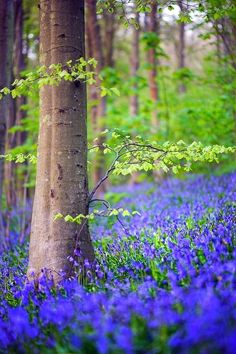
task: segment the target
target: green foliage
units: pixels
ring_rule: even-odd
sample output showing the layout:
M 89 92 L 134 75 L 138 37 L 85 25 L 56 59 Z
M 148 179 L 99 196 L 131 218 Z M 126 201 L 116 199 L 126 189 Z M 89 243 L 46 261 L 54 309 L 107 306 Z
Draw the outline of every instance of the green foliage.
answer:
M 59 64 L 51 64 L 49 67 L 45 66 L 41 66 L 25 74 L 25 78 L 17 79 L 12 83 L 11 88 L 6 87 L 0 90 L 0 99 L 5 95 L 11 94 L 12 98 L 23 96 L 30 96 L 33 88 L 40 88 L 47 85 L 58 85 L 62 80 L 66 81 L 81 82 L 79 81 L 86 82 L 92 84 L 96 83 L 94 76 L 95 75 L 94 71 L 89 71 L 85 69 L 89 66 L 95 68 L 97 64 L 96 60 L 93 58 L 87 60 L 87 61 L 83 58 L 79 58 L 74 64 L 72 60 L 68 61 L 65 65 Z
M 141 135 L 145 141 L 156 141 L 160 147 L 168 140 L 175 144 L 182 139 L 190 147 L 193 141 L 202 143 L 199 152 L 206 146 L 213 145 L 233 146 L 235 141 L 235 87 L 235 70 L 223 59 L 221 63 L 216 63 L 214 52 L 208 49 L 208 57 L 199 69 L 190 68 L 186 67 L 172 72 L 169 68 L 169 59 L 163 49 L 161 43 L 162 38 L 151 32 L 146 32 L 142 34 L 140 41 L 141 64 L 136 77 L 130 77 L 130 33 L 128 32 L 127 41 L 124 41 L 122 36 L 117 36 L 116 45 L 116 65 L 112 68 L 104 68 L 99 76 L 100 87 L 95 88 L 101 92 L 101 96 L 107 96 L 107 111 L 105 123 L 109 131 L 113 131 L 117 127 L 121 127 L 128 136 L 134 136 Z M 31 160 L 36 154 L 36 145 L 38 130 L 38 89 L 46 84 L 57 85 L 63 80 L 70 81 L 85 81 L 90 84 L 97 85 L 95 70 L 97 63 L 94 59 L 85 60 L 81 58 L 75 64 L 70 61 L 65 65 L 55 64 L 48 68 L 42 67 L 23 72 L 21 79 L 16 80 L 10 88 L 1 89 L 1 95 L 11 94 L 14 98 L 25 94 L 28 98 L 27 104 L 22 107 L 26 114 L 19 124 L 10 129 L 8 133 L 27 132 L 27 138 L 23 145 L 6 152 L 7 158 L 16 161 Z M 210 22 L 214 19 L 227 16 L 231 19 L 235 18 L 235 7 L 232 1 L 217 0 L 210 0 L 202 2 L 192 2 L 180 16 L 180 21 L 189 22 L 192 18 L 192 14 L 197 13 L 204 22 Z M 135 12 L 130 13 L 129 1 L 101 0 L 98 3 L 98 12 L 115 12 L 117 22 L 122 22 L 126 25 L 135 26 L 134 18 Z M 158 59 L 160 59 L 157 72 L 157 82 L 159 94 L 158 102 L 153 102 L 150 98 L 148 83 L 148 71 L 150 67 L 146 62 L 146 49 L 154 48 Z M 195 171 L 207 171 L 207 164 L 201 163 L 200 159 L 193 165 L 182 157 L 180 165 L 176 158 L 172 156 L 172 165 L 163 161 L 155 164 L 155 168 L 163 169 L 169 172 L 186 171 L 191 167 Z M 123 157 L 127 159 L 127 165 L 117 164 L 117 168 L 112 177 L 112 181 L 120 181 L 121 175 L 125 176 L 134 171 L 142 172 L 141 176 L 147 176 L 153 168 L 153 164 L 149 160 L 138 168 L 136 164 L 128 164 L 130 157 L 128 153 Z M 30 13 L 31 19 L 25 22 L 27 37 L 30 42 L 31 50 L 36 53 L 38 30 L 32 25 L 32 19 L 36 18 L 37 12 L 28 1 L 25 1 L 25 12 Z M 135 117 L 130 114 L 130 99 L 132 95 L 137 95 L 139 100 L 139 112 Z M 228 171 L 235 168 L 235 164 L 232 158 L 222 154 L 222 171 Z M 150 1 L 141 1 L 137 0 L 136 5 L 137 12 L 150 12 Z M 172 12 L 176 7 L 176 3 L 171 1 L 167 3 L 158 2 L 158 11 L 168 8 Z M 112 163 L 114 155 L 105 148 L 105 166 Z M 158 123 L 158 129 L 153 128 L 151 119 L 153 111 L 157 111 Z M 214 29 L 207 29 L 207 33 L 202 33 L 202 37 L 215 36 Z M 89 100 L 89 111 L 98 104 L 99 100 L 94 101 Z M 185 93 L 178 93 L 179 85 L 185 85 Z M 89 136 L 91 142 L 94 137 L 93 131 Z M 91 70 L 87 71 L 88 65 Z M 165 66 L 160 64 L 164 62 Z M 91 160 L 93 156 L 91 151 Z
M 109 208 L 104 211 L 105 210 L 94 209 L 93 212 L 92 212 L 87 215 L 79 214 L 74 217 L 70 215 L 65 216 L 60 213 L 56 214 L 54 217 L 54 221 L 60 220 L 62 219 L 66 222 L 70 222 L 78 224 L 82 224 L 83 222 L 87 220 L 91 222 L 92 221 L 98 216 L 103 217 L 110 217 L 114 216 L 118 217 L 119 216 L 126 217 L 130 217 L 139 214 L 136 210 L 131 212 L 129 210 L 121 208 L 116 209 L 114 208 Z
M 141 171 L 163 170 L 165 172 L 172 170 L 173 173 L 177 173 L 182 170 L 187 172 L 191 170 L 192 163 L 200 162 L 214 162 L 218 163 L 220 155 L 229 154 L 236 152 L 236 146 L 228 147 L 217 145 L 205 146 L 200 142 L 195 142 L 188 144 L 181 140 L 176 143 L 172 143 L 168 141 L 162 144 L 155 141 L 146 140 L 138 136 L 134 138 L 121 132 L 117 130 L 111 133 L 110 144 L 104 144 L 104 154 L 112 154 L 114 158 L 111 168 L 111 173 L 118 175 L 126 175 L 134 172 Z
M 9 154 L 4 155 L 0 155 L 0 158 L 4 158 L 7 161 L 14 161 L 16 163 L 23 163 L 27 161 L 33 164 L 36 164 L 37 160 L 37 158 L 36 156 L 31 154 L 27 154 L 27 155 L 22 153 L 16 154 L 9 153 Z

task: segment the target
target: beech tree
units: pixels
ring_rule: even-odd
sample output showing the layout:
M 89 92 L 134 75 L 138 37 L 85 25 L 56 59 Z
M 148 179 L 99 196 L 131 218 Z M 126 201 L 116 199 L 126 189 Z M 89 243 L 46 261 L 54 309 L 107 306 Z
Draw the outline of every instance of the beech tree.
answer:
M 23 53 L 23 0 L 14 0 L 14 29 L 12 38 L 13 42 L 13 51 L 11 77 L 11 83 L 16 79 L 20 79 L 20 74 L 25 68 L 25 57 Z M 10 161 L 5 164 L 5 168 L 6 192 L 6 200 L 8 208 L 16 205 L 17 199 L 17 192 L 19 188 L 19 181 L 16 180 L 16 171 L 17 167 L 15 163 Z M 15 125 L 20 125 L 25 113 L 21 108 L 26 102 L 26 96 L 21 96 L 16 99 L 10 98 L 10 107 L 7 122 L 7 131 Z M 7 149 L 13 148 L 22 144 L 26 135 L 25 132 L 19 131 L 15 133 L 8 132 L 6 138 L 6 143 Z
M 1 89 L 10 85 L 11 77 L 11 67 L 13 44 L 13 0 L 0 0 L 0 61 L 0 89 Z M 6 135 L 7 121 L 9 114 L 9 97 L 6 97 L 0 101 L 0 155 L 4 155 L 5 151 Z M 4 162 L 2 158 L 0 158 L 0 235 L 3 236 L 3 232 L 1 210 L 3 188 L 4 168 Z
M 179 50 L 178 61 L 179 61 L 178 65 L 179 69 L 183 69 L 185 66 L 185 35 L 186 25 L 182 20 L 179 24 Z M 179 3 L 179 6 L 180 12 L 184 14 L 185 8 L 182 0 L 179 0 L 178 5 Z M 186 91 L 186 88 L 184 84 L 182 82 L 179 87 L 179 91 L 182 93 Z
M 134 81 L 133 90 L 134 91 L 131 97 L 130 102 L 130 112 L 131 116 L 135 116 L 138 114 L 139 106 L 137 89 L 136 77 L 138 72 L 139 66 L 140 57 L 139 50 L 140 52 L 139 43 L 140 32 L 139 23 L 139 14 L 137 11 L 135 14 L 135 20 L 137 24 L 137 28 L 133 27 L 132 51 L 131 54 L 131 75 Z
M 154 107 L 152 111 L 152 126 L 155 131 L 158 129 L 159 123 L 156 106 L 158 99 L 157 73 L 157 45 L 156 40 L 158 33 L 157 10 L 157 3 L 155 0 L 150 3 L 151 9 L 150 13 L 146 14 L 147 18 L 146 19 L 147 25 L 146 23 L 147 31 L 154 37 L 154 43 L 150 47 L 147 53 L 147 59 L 150 66 L 149 72 L 149 76 L 148 81 L 150 93 L 150 97 L 153 103 Z
M 87 10 L 86 22 L 87 34 L 87 53 L 89 57 L 94 57 L 97 61 L 97 65 L 96 69 L 97 75 L 96 85 L 92 85 L 90 88 L 90 96 L 93 102 L 91 109 L 91 119 L 93 131 L 99 140 L 97 142 L 101 147 L 104 142 L 104 137 L 99 134 L 105 130 L 106 126 L 107 96 L 101 97 L 96 86 L 100 86 L 100 80 L 99 76 L 104 68 L 114 66 L 113 49 L 114 51 L 115 21 L 115 11 L 111 12 L 105 11 L 102 15 L 102 19 L 104 23 L 104 28 L 100 25 L 97 13 L 97 0 L 86 0 Z M 105 165 L 105 158 L 101 151 L 97 152 L 92 171 L 92 176 L 93 184 L 96 186 L 103 177 L 105 173 L 104 167 Z M 97 195 L 102 194 L 106 189 L 106 183 L 103 183 L 97 191 Z
M 88 36 L 91 56 L 95 58 L 98 64 L 96 68 L 97 74 L 97 85 L 101 84 L 100 83 L 99 75 L 105 66 L 105 60 L 102 40 L 101 31 L 97 16 L 96 9 L 97 0 L 86 0 L 87 8 L 87 20 Z M 103 137 L 100 136 L 99 133 L 105 129 L 105 122 L 104 122 L 106 111 L 106 97 L 100 98 L 97 88 L 93 88 L 92 91 L 93 97 L 97 103 L 94 106 L 92 110 L 92 120 L 93 130 L 96 136 L 98 135 L 98 144 L 102 145 L 103 141 Z M 104 158 L 103 154 L 99 151 L 96 156 L 94 163 L 93 174 L 93 182 L 96 186 L 102 178 L 104 174 L 104 170 L 103 166 Z M 98 193 L 104 192 L 104 183 L 99 190 Z
M 103 42 L 104 51 L 105 51 L 104 55 L 105 65 L 109 67 L 113 67 L 114 65 L 114 43 L 115 33 L 117 29 L 116 16 L 115 8 L 112 12 L 105 11 L 103 14 L 104 29 Z
M 28 277 L 39 277 L 43 267 L 52 272 L 55 282 L 60 281 L 61 277 L 60 270 L 67 276 L 73 275 L 73 268 L 68 258 L 73 255 L 76 248 L 80 267 L 86 258 L 91 263 L 95 257 L 89 233 L 88 224 L 85 222 L 80 225 L 73 223 L 65 223 L 63 219 L 54 221 L 55 215 L 59 213 L 66 215 L 88 214 L 87 150 L 86 113 L 86 85 L 82 82 L 76 82 L 62 81 L 58 86 L 43 86 L 40 90 L 40 126 L 38 142 L 38 157 L 35 196 L 33 208 L 32 225 L 30 240 Z M 39 5 L 40 17 L 40 64 L 48 66 L 59 63 L 65 65 L 70 60 L 74 61 L 85 56 L 84 1 L 64 0 L 41 0 Z

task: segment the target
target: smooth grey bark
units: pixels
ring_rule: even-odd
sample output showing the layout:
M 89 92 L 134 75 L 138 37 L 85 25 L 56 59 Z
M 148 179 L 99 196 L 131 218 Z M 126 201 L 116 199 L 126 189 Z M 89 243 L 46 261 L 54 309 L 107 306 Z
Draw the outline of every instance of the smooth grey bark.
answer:
M 52 221 L 57 213 L 74 216 L 80 213 L 86 215 L 88 211 L 87 153 L 86 104 L 86 87 L 84 83 L 76 84 L 72 82 L 61 82 L 59 86 L 46 86 L 40 89 L 40 126 L 38 142 L 38 159 L 35 196 L 34 201 L 30 242 L 28 276 L 39 277 L 43 268 L 51 271 L 56 283 L 61 280 L 60 270 L 68 277 L 74 274 L 72 265 L 67 258 L 73 254 L 75 247 L 82 255 L 78 260 L 83 268 L 82 261 L 87 258 L 91 263 L 94 259 L 94 254 L 87 223 L 82 226 L 74 223 L 67 223 L 63 220 Z M 84 1 L 62 0 L 40 0 L 40 64 L 48 66 L 53 63 L 60 63 L 64 64 L 69 60 L 74 61 L 80 57 L 85 56 L 84 19 Z

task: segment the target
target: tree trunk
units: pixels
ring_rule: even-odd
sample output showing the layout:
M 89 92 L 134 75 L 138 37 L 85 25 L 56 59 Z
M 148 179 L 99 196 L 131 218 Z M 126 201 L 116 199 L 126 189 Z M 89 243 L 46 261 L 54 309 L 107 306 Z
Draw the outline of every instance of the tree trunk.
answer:
M 185 27 L 186 27 L 185 23 L 181 22 L 179 25 L 179 59 L 179 69 L 183 69 L 185 66 Z M 184 93 L 186 90 L 184 83 L 181 83 L 179 86 L 179 91 L 180 93 Z M 179 7 L 181 12 L 185 11 L 184 10 L 183 1 L 181 0 L 179 2 Z
M 15 30 L 14 53 L 14 70 L 15 78 L 19 79 L 21 72 L 25 69 L 26 65 L 26 60 L 25 56 L 23 52 L 23 0 L 15 0 Z M 19 125 L 24 117 L 24 113 L 20 107 L 26 103 L 26 98 L 22 96 L 22 97 L 17 98 L 16 103 L 16 124 Z M 16 132 L 16 145 L 18 146 L 23 144 L 26 138 L 26 132 Z
M 213 21 L 213 26 L 216 32 L 216 35 L 221 39 L 222 43 L 223 51 L 224 56 L 227 57 L 229 63 L 235 68 L 236 68 L 236 58 L 235 60 L 236 54 L 236 22 L 234 17 L 233 16 L 231 17 L 223 17 L 219 20 L 215 21 Z
M 7 86 L 9 87 L 11 78 L 11 64 L 12 56 L 13 22 L 13 0 L 0 0 L 0 61 L 0 89 Z M 0 102 L 0 155 L 4 155 L 5 150 L 7 119 L 9 112 L 9 97 L 4 97 Z M 0 157 L 0 236 L 3 236 L 3 225 L 1 209 L 2 209 L 3 186 L 4 172 L 4 160 Z
M 40 126 L 38 144 L 38 159 L 35 196 L 33 208 L 32 227 L 30 241 L 28 276 L 39 277 L 42 269 L 46 269 L 52 272 L 56 283 L 62 279 L 61 271 L 68 277 L 74 274 L 72 263 L 69 262 L 68 257 L 73 255 L 75 247 L 80 253 L 79 261 L 82 267 L 83 260 L 88 259 L 91 263 L 94 259 L 94 254 L 87 223 L 79 225 L 72 223 L 67 223 L 62 220 L 52 221 L 57 213 L 74 216 L 80 213 L 86 215 L 88 211 L 87 158 L 86 105 L 86 87 L 84 83 L 76 84 L 72 82 L 61 82 L 59 86 L 45 86 L 40 89 Z M 48 66 L 53 63 L 60 63 L 64 64 L 69 60 L 74 61 L 80 57 L 85 57 L 84 18 L 84 1 L 62 0 L 40 0 L 40 64 Z
M 22 70 L 25 70 L 28 54 L 28 48 L 26 44 L 23 52 L 23 36 L 24 32 L 23 23 L 23 17 L 27 16 L 27 10 L 24 14 L 23 5 L 23 0 L 15 0 L 15 30 L 14 53 L 14 72 L 15 78 L 20 79 Z M 16 107 L 15 112 L 16 117 L 15 118 L 16 125 L 21 125 L 22 120 L 25 118 L 26 112 L 21 107 L 27 103 L 27 98 L 24 96 L 17 98 L 15 102 Z M 25 182 L 25 178 L 21 179 L 19 177 L 16 181 L 16 188 L 17 196 L 21 201 L 24 197 L 29 191 L 28 188 L 24 186 Z M 27 137 L 27 133 L 19 131 L 15 135 L 15 143 L 17 147 L 23 145 Z M 26 167 L 28 162 L 25 162 Z M 18 166 L 15 166 L 16 171 Z M 26 176 L 28 173 L 26 171 Z M 25 187 L 27 189 L 25 192 Z
M 138 88 L 137 81 L 136 81 L 140 63 L 140 49 L 139 45 L 140 31 L 139 25 L 140 25 L 139 17 L 139 13 L 137 11 L 135 14 L 135 20 L 138 26 L 138 28 L 133 27 L 132 52 L 131 50 L 131 76 L 134 81 L 133 87 L 132 88 L 133 92 L 130 98 L 130 113 L 131 117 L 134 117 L 138 115 L 139 111 L 139 101 Z M 137 171 L 131 175 L 129 182 L 130 185 L 134 185 L 136 183 L 138 176 L 139 175 Z M 134 11 L 136 11 L 136 8 L 134 8 Z
M 150 96 L 153 103 L 152 116 L 152 127 L 154 132 L 156 133 L 159 127 L 159 123 L 156 105 L 157 105 L 158 99 L 157 73 L 157 60 L 156 49 L 154 45 L 153 47 L 149 49 L 147 54 L 148 58 L 148 62 L 150 66 L 149 73 L 149 84 Z M 148 32 L 152 32 L 153 33 L 158 34 L 157 11 L 157 3 L 155 0 L 151 2 L 151 12 L 146 16 L 148 16 L 147 21 L 147 28 Z
M 96 85 L 99 86 L 101 83 L 98 76 L 105 65 L 105 62 L 102 44 L 101 31 L 98 20 L 96 10 L 96 0 L 87 0 L 87 24 L 90 38 L 91 48 L 91 55 L 99 62 L 96 69 L 97 75 L 97 81 Z M 98 138 L 98 145 L 102 146 L 104 142 L 104 136 L 99 135 L 105 128 L 106 102 L 106 97 L 101 98 L 98 90 L 92 90 L 94 98 L 98 102 L 96 109 L 93 108 L 92 122 L 93 124 L 93 131 Z M 104 175 L 104 165 L 105 163 L 103 154 L 102 149 L 96 154 L 92 173 L 93 184 L 96 186 Z M 106 189 L 105 184 L 102 184 L 100 188 L 96 191 L 98 196 L 102 195 Z
M 14 36 L 13 57 L 13 68 L 11 71 L 12 76 L 11 80 L 12 82 L 16 79 L 20 79 L 20 73 L 25 67 L 23 51 L 23 4 L 22 0 L 14 0 L 14 32 Z M 17 165 L 13 162 L 8 162 L 5 166 L 6 194 L 6 198 L 8 209 L 16 205 L 17 199 L 17 190 L 20 188 L 17 188 L 16 173 Z M 15 125 L 20 125 L 20 121 L 25 116 L 21 110 L 21 106 L 26 103 L 26 98 L 23 96 L 16 99 L 17 100 L 10 99 L 10 113 L 8 117 L 7 130 Z M 25 136 L 25 132 L 17 132 L 14 134 L 11 133 L 7 134 L 7 148 L 10 149 L 20 145 L 23 143 Z
M 131 63 L 131 75 L 134 80 L 136 80 L 137 74 L 139 67 L 139 44 L 140 30 L 138 27 L 137 30 L 134 26 L 133 31 L 133 40 L 132 44 Z M 136 116 L 138 113 L 139 107 L 137 87 L 137 83 L 135 82 L 133 86 L 133 90 L 134 92 L 131 97 L 130 102 L 130 112 L 131 116 Z M 140 13 L 136 12 L 135 20 L 139 27 L 139 14 Z
M 104 13 L 104 19 L 105 31 L 103 41 L 103 47 L 105 51 L 105 56 L 104 60 L 105 62 L 105 66 L 112 67 L 114 67 L 114 60 L 113 56 L 114 52 L 114 46 L 115 26 L 115 12 L 110 13 L 106 10 Z

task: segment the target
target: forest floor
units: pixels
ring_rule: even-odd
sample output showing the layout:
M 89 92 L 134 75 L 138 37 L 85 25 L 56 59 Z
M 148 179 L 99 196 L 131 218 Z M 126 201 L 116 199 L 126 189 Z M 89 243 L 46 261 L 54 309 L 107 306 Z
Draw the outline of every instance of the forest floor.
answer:
M 59 290 L 53 289 L 47 281 L 42 282 L 41 290 L 36 292 L 33 286 L 25 283 L 25 272 L 27 264 L 27 245 L 21 246 L 16 244 L 11 251 L 3 253 L 0 260 L 0 353 L 126 353 L 203 354 L 214 353 L 235 354 L 236 341 L 236 173 L 219 176 L 191 176 L 184 180 L 169 178 L 158 187 L 151 184 L 143 184 L 130 187 L 117 187 L 108 198 L 115 200 L 119 206 L 131 210 L 136 210 L 141 214 L 122 219 L 122 225 L 112 219 L 100 219 L 90 226 L 97 257 L 96 279 L 83 287 L 76 280 L 64 282 Z

